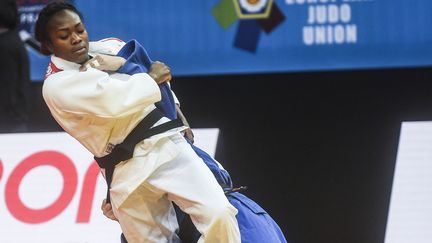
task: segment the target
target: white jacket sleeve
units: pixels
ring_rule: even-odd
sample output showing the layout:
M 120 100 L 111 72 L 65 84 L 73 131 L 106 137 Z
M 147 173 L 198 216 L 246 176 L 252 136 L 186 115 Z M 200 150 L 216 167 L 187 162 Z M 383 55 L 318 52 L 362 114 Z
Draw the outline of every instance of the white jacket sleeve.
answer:
M 83 73 L 75 70 L 59 72 L 48 77 L 43 86 L 43 96 L 48 106 L 56 110 L 70 113 L 103 117 L 120 117 L 129 115 L 145 108 L 161 99 L 160 91 L 157 84 L 148 74 L 144 73 L 135 74 L 131 76 L 126 74 L 115 74 L 109 75 L 105 72 L 91 68 Z

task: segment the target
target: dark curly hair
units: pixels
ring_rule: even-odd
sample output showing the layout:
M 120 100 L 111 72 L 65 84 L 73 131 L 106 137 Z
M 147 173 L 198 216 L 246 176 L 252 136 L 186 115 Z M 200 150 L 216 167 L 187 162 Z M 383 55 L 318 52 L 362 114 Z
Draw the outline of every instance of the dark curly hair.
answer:
M 69 10 L 75 13 L 80 17 L 81 21 L 83 21 L 82 15 L 73 5 L 66 1 L 61 1 L 57 0 L 49 3 L 40 11 L 35 27 L 35 37 L 41 44 L 40 50 L 42 54 L 49 55 L 52 53 L 46 48 L 46 43 L 50 41 L 48 34 L 47 25 L 53 16 L 57 13 L 64 10 Z

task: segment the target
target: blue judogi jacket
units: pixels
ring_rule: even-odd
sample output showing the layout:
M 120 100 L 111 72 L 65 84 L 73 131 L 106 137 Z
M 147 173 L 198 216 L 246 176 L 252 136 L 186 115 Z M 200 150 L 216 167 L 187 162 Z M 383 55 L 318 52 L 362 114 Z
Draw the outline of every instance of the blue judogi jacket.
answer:
M 243 194 L 238 192 L 228 193 L 227 197 L 230 202 L 239 212 L 236 216 L 239 226 L 242 243 L 257 243 L 261 242 L 272 243 L 285 243 L 287 242 L 280 228 L 270 215 L 255 202 Z M 148 72 L 153 61 L 151 60 L 146 51 L 136 40 L 131 40 L 124 45 L 117 55 L 126 59 L 126 64 L 117 72 L 129 74 Z M 191 146 L 196 153 L 210 169 L 216 178 L 218 182 L 225 191 L 232 189 L 233 185 L 232 180 L 228 172 L 220 168 L 215 160 L 207 153 L 188 141 Z M 166 83 L 159 85 L 162 98 L 156 105 L 164 114 L 168 118 L 173 119 L 177 119 L 176 105 L 169 85 Z M 180 232 L 182 232 L 182 224 L 185 214 L 176 207 L 176 211 L 180 227 Z M 188 232 L 187 234 L 192 236 L 195 243 L 200 235 L 196 228 L 194 232 Z M 123 235 L 122 235 L 122 242 L 127 243 Z
M 117 56 L 120 56 L 126 59 L 126 63 L 118 71 L 119 73 L 123 73 L 131 75 L 138 73 L 148 73 L 153 62 L 148 55 L 147 51 L 135 40 L 131 40 L 123 46 L 121 50 L 118 52 Z M 169 86 L 167 83 L 159 84 L 162 98 L 160 102 L 156 103 L 156 107 L 157 107 L 163 112 L 165 116 L 172 120 L 177 117 L 175 102 Z

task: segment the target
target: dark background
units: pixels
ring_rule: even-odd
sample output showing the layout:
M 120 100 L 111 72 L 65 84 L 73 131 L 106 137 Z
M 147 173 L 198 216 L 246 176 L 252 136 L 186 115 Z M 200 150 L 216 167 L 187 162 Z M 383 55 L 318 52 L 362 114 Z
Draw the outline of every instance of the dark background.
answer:
M 174 77 L 172 86 L 181 102 L 183 110 L 193 128 L 221 128 L 216 157 L 232 175 L 236 186 L 245 185 L 249 188 L 244 193 L 260 204 L 279 223 L 289 243 L 383 243 L 401 122 L 432 120 L 432 68 L 422 68 L 296 73 L 220 76 Z M 35 132 L 60 130 L 49 114 L 41 98 L 41 83 L 33 83 L 33 104 L 30 129 Z

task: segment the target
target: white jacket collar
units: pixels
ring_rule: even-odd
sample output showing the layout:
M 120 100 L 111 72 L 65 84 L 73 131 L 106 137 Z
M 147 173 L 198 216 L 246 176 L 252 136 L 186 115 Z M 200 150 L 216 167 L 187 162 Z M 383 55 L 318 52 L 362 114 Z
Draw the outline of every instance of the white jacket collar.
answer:
M 100 40 L 102 41 L 89 42 L 89 54 L 90 56 L 94 56 L 98 54 L 115 55 L 119 52 L 119 51 L 125 44 L 126 43 L 118 39 L 113 38 L 109 38 L 108 39 Z M 65 70 L 71 70 L 78 69 L 82 65 L 72 62 L 68 61 L 54 55 L 51 56 L 51 61 L 58 69 Z
M 81 65 L 73 62 L 71 62 L 61 58 L 54 55 L 51 56 L 51 61 L 58 69 L 65 70 L 75 70 L 79 69 Z

